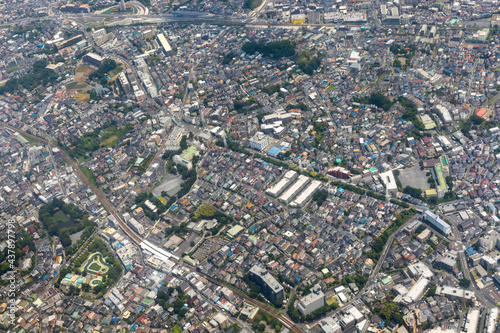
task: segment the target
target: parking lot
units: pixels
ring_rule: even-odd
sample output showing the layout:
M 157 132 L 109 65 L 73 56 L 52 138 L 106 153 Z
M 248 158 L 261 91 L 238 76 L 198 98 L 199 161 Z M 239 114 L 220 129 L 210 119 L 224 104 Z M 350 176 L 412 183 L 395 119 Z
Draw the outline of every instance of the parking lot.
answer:
M 204 243 L 199 246 L 197 250 L 193 255 L 193 259 L 198 259 L 196 260 L 202 261 L 208 257 L 211 254 L 217 251 L 221 248 L 228 243 L 228 241 L 222 238 L 210 238 L 212 239 L 207 239 Z

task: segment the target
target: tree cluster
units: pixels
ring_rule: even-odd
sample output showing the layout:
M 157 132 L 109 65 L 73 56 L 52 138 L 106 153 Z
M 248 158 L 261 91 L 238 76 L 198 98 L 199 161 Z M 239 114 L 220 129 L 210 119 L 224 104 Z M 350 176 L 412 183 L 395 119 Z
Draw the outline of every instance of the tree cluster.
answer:
M 359 103 L 366 104 L 372 104 L 386 111 L 387 111 L 391 108 L 393 104 L 385 95 L 380 92 L 376 92 L 378 93 L 373 93 L 368 97 L 354 97 L 354 101 Z
M 91 233 L 95 227 L 94 223 L 88 219 L 88 214 L 71 204 L 67 204 L 56 197 L 53 201 L 42 206 L 39 211 L 39 218 L 42 224 L 50 236 L 55 236 L 59 237 L 61 244 L 66 248 L 72 245 L 70 235 L 85 229 L 87 234 Z M 62 228 L 58 225 L 58 220 L 54 217 L 58 211 L 62 211 L 73 223 L 74 225 L 70 227 Z
M 267 57 L 271 57 L 277 59 L 284 57 L 290 57 L 294 55 L 295 53 L 296 42 L 289 40 L 280 40 L 282 41 L 277 41 L 266 43 L 246 42 L 248 43 L 243 44 L 242 49 L 245 52 L 252 55 L 258 52 Z
M 311 52 L 309 51 L 302 51 L 299 58 L 298 63 L 299 68 L 305 73 L 311 76 L 314 72 L 316 70 L 321 66 L 321 57 L 319 56 L 312 56 Z
M 32 72 L 22 77 L 9 79 L 3 86 L 0 86 L 0 94 L 7 93 L 12 93 L 16 91 L 21 88 L 31 91 L 40 85 L 47 86 L 55 83 L 59 76 L 52 70 L 45 68 L 48 64 L 47 58 L 34 62 Z
M 108 73 L 109 72 L 117 68 L 117 63 L 112 59 L 105 59 L 103 63 L 96 71 L 89 75 L 89 79 L 94 80 L 98 80 L 103 86 L 107 85 Z
M 392 234 L 409 219 L 417 213 L 414 209 L 410 209 L 403 212 L 396 217 L 396 221 L 389 227 L 378 237 L 375 239 L 370 252 L 368 252 L 367 257 L 375 260 L 379 259 L 382 253 L 384 247 L 387 241 Z
M 379 306 L 374 307 L 373 312 L 382 318 L 387 322 L 394 321 L 400 325 L 404 325 L 404 321 L 403 316 L 401 313 L 401 309 L 400 308 L 396 303 L 392 302 L 389 302 L 382 304 Z
M 85 133 L 82 137 L 71 141 L 70 145 L 69 154 L 72 158 L 76 158 L 80 157 L 85 156 L 86 153 L 91 153 L 97 150 L 102 146 L 105 146 L 102 142 L 115 135 L 119 139 L 126 135 L 132 131 L 134 127 L 130 124 L 126 124 L 125 126 L 119 128 L 116 123 L 117 122 L 112 121 L 112 122 L 107 123 L 100 127 L 93 130 L 93 131 Z

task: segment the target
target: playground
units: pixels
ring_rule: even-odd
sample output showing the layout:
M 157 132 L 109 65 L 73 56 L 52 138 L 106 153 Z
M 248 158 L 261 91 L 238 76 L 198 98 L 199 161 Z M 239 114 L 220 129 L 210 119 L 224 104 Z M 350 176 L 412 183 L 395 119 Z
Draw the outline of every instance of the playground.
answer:
M 108 272 L 109 268 L 109 266 L 105 261 L 101 253 L 100 252 L 96 252 L 96 253 L 91 254 L 88 258 L 86 262 L 81 269 L 82 272 L 86 272 L 91 275 L 95 275 L 96 277 L 99 275 L 104 275 Z

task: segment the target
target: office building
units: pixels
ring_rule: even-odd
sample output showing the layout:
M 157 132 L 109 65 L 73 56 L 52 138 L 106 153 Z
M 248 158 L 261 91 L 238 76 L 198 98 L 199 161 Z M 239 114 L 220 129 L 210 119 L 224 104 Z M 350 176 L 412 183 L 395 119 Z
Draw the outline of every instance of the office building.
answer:
M 429 210 L 426 210 L 423 215 L 423 219 L 428 222 L 434 227 L 445 235 L 449 235 L 451 233 L 451 229 L 449 225 L 445 222 L 438 216 Z

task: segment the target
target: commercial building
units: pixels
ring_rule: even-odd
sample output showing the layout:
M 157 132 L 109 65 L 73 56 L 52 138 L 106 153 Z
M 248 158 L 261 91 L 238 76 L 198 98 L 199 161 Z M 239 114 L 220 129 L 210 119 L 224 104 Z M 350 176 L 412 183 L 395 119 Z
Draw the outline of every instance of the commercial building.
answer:
M 301 314 L 305 316 L 322 307 L 325 305 L 325 296 L 318 284 L 311 289 L 311 293 L 303 297 L 300 302 L 298 306 L 298 310 Z
M 428 222 L 434 227 L 443 233 L 443 234 L 448 235 L 452 232 L 450 226 L 434 213 L 428 210 L 426 210 L 423 214 L 423 219 Z
M 343 332 L 338 322 L 332 317 L 327 317 L 323 319 L 317 324 L 323 333 L 339 333 Z
M 312 180 L 312 182 L 292 201 L 291 206 L 296 207 L 301 207 L 305 205 L 311 198 L 314 194 L 314 193 L 320 189 L 322 183 L 318 180 Z
M 261 132 L 257 132 L 249 141 L 250 146 L 251 148 L 256 150 L 261 151 L 269 145 L 269 137 L 265 135 L 265 134 Z
M 485 326 L 484 333 L 491 333 L 495 332 L 498 322 L 500 311 L 497 307 L 493 307 L 495 308 L 490 308 L 487 312 L 485 322 Z
M 285 299 L 285 295 L 283 287 L 279 284 L 277 280 L 265 269 L 259 266 L 255 265 L 250 270 L 250 278 L 260 286 L 263 293 L 267 298 L 273 302 L 281 301 Z
M 477 308 L 472 308 L 468 312 L 463 331 L 469 333 L 476 333 L 477 331 L 477 327 L 479 322 L 480 310 Z
M 106 59 L 95 53 L 88 53 L 83 57 L 83 61 L 85 61 L 97 67 L 101 66 L 105 60 Z
M 282 179 L 272 187 L 267 190 L 266 192 L 270 195 L 274 197 L 276 197 L 280 195 L 290 184 L 297 179 L 298 175 L 296 171 L 292 170 L 288 170 L 284 175 Z
M 436 290 L 436 295 L 445 297 L 462 302 L 463 302 L 470 305 L 474 304 L 474 303 L 476 299 L 475 294 L 473 291 L 465 290 L 460 288 L 456 288 L 447 286 L 443 286 L 443 287 L 438 286 Z
M 291 202 L 294 197 L 302 191 L 309 182 L 310 178 L 306 176 L 302 175 L 300 175 L 295 183 L 292 184 L 279 198 L 279 200 L 287 204 Z
M 132 216 L 127 222 L 130 227 L 137 233 L 142 236 L 145 232 L 144 228 L 141 223 L 140 223 L 135 219 Z
M 411 304 L 417 301 L 421 298 L 425 291 L 429 283 L 429 281 L 427 278 L 421 277 L 413 286 L 410 290 L 406 295 L 402 297 L 402 303 L 407 304 Z
M 167 56 L 173 56 L 174 54 L 172 49 L 168 41 L 163 33 L 161 33 L 157 35 L 157 40 L 163 51 L 166 57 Z

